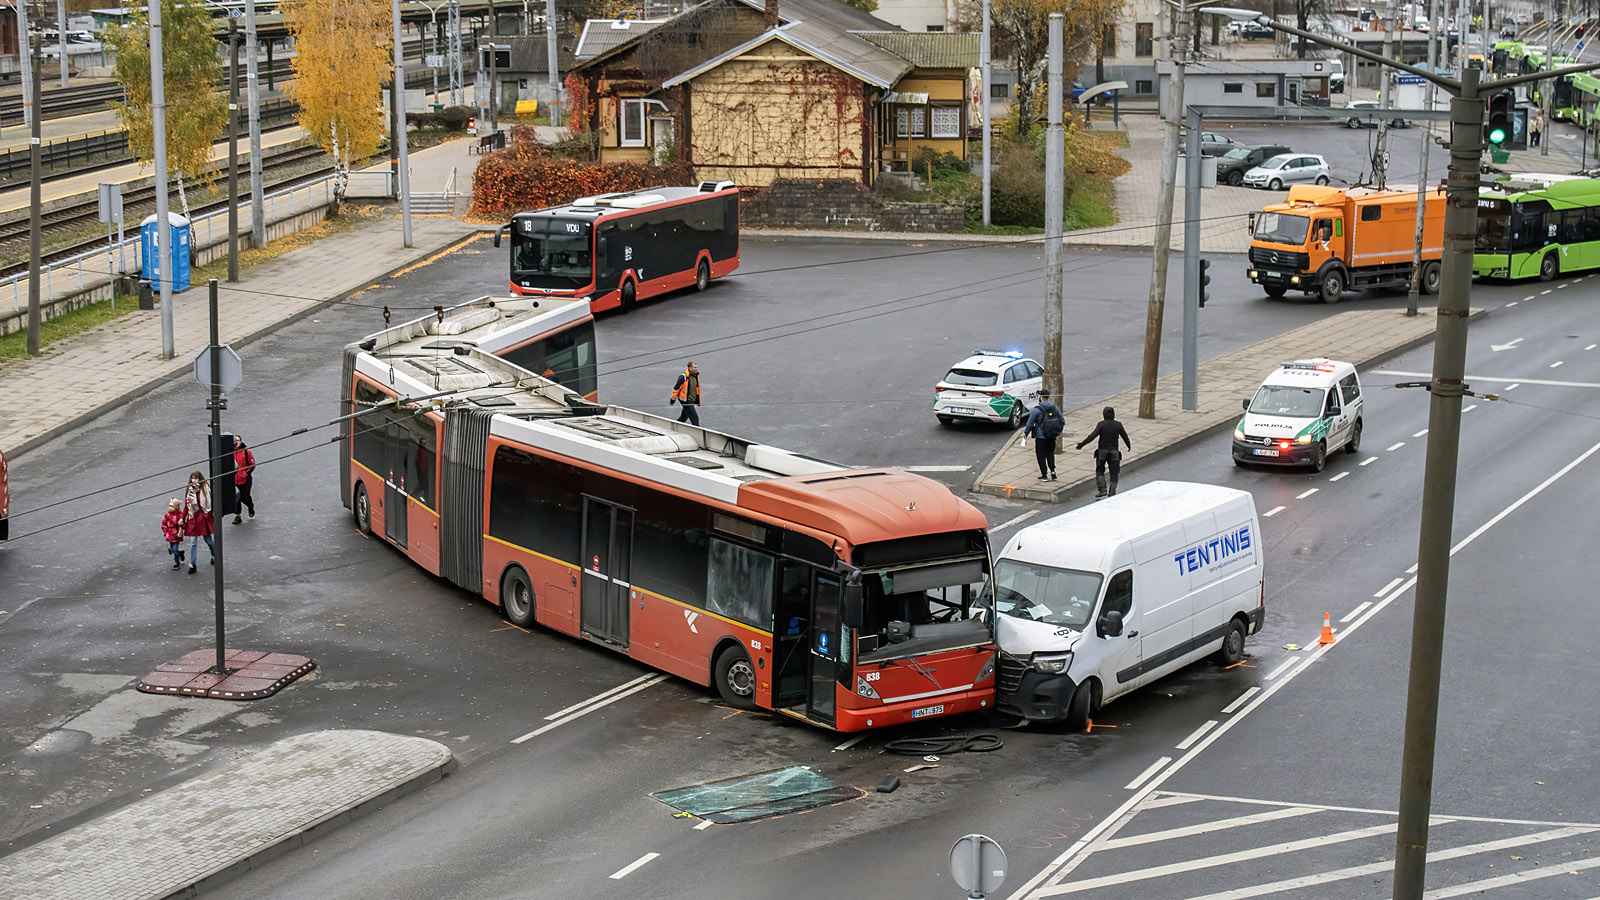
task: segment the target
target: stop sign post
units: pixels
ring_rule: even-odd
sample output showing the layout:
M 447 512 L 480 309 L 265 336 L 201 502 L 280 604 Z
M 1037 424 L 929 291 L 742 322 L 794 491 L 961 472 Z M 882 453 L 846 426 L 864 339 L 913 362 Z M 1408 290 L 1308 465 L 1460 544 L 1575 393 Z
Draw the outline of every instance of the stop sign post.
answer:
M 195 380 L 203 387 L 210 389 L 213 385 L 213 353 L 217 354 L 216 383 L 217 393 L 225 395 L 232 392 L 242 380 L 242 360 L 229 344 L 204 348 L 194 359 L 193 370 Z
M 999 844 L 989 837 L 979 834 L 968 834 L 957 840 L 950 851 L 950 868 L 952 877 L 960 888 L 968 892 L 968 897 L 977 900 L 998 889 L 1005 879 L 1007 866 L 1006 856 Z

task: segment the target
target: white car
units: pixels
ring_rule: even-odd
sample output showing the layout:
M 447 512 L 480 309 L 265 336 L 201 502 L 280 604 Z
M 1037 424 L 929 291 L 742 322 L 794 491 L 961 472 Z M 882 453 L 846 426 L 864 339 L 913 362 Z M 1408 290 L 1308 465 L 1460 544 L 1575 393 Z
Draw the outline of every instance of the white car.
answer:
M 1329 184 L 1330 172 L 1326 161 L 1321 155 L 1294 153 L 1285 153 L 1272 157 L 1245 173 L 1243 183 L 1247 186 L 1279 190 L 1290 184 L 1302 183 Z
M 951 426 L 957 419 L 1002 423 L 1014 430 L 1022 427 L 1042 385 L 1043 371 L 1041 364 L 1014 351 L 974 350 L 973 355 L 955 364 L 937 385 L 934 411 L 939 423 Z
M 1253 398 L 1243 400 L 1244 414 L 1233 434 L 1232 457 L 1236 465 L 1262 464 L 1308 466 L 1319 473 L 1325 467 L 1328 455 L 1341 447 L 1351 454 L 1359 452 L 1363 428 L 1364 401 L 1357 372 L 1352 364 L 1323 358 L 1286 361 L 1261 384 Z
M 1377 100 L 1351 100 L 1343 107 L 1350 112 L 1345 120 L 1347 127 L 1354 129 L 1366 126 L 1376 127 L 1382 117 L 1382 111 Z M 1409 120 L 1402 118 L 1392 118 L 1389 123 L 1391 127 L 1402 128 L 1410 126 Z

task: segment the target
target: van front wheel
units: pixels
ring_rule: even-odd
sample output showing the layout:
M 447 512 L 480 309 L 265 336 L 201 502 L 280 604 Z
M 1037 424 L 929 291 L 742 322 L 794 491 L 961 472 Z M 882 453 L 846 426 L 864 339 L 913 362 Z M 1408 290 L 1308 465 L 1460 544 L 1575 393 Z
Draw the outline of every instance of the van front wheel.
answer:
M 1089 681 L 1085 679 L 1077 688 L 1069 702 L 1067 710 L 1066 723 L 1067 729 L 1072 732 L 1083 732 L 1088 730 L 1093 697 L 1092 687 Z
M 1221 647 L 1216 653 L 1214 658 L 1218 664 L 1225 667 L 1236 665 L 1244 659 L 1245 627 L 1241 621 L 1234 619 L 1230 624 Z

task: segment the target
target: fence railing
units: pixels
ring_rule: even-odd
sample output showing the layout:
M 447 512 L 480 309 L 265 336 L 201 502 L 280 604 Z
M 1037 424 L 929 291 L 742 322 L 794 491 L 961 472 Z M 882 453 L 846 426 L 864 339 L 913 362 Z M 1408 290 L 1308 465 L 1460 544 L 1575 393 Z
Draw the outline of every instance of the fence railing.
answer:
M 108 282 L 118 276 L 142 272 L 138 223 L 130 223 L 124 240 L 109 242 L 107 246 L 43 266 L 39 272 L 41 305 L 53 303 L 58 297 L 79 294 Z M 326 175 L 310 181 L 268 193 L 263 197 L 265 218 L 269 224 L 332 203 L 335 175 Z M 191 252 L 226 240 L 229 231 L 226 208 L 196 217 L 191 223 Z M 13 313 L 25 310 L 28 303 L 29 273 L 22 272 L 0 280 L 0 307 L 8 303 Z M 244 234 L 248 232 L 250 201 L 243 201 L 238 205 Z

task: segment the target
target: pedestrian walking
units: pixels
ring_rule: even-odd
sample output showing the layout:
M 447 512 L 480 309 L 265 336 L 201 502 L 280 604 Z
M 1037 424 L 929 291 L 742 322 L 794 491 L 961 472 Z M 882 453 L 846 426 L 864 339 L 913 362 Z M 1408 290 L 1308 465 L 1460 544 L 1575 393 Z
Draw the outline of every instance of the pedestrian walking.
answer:
M 200 471 L 194 471 L 190 475 L 182 505 L 183 534 L 190 539 L 188 572 L 193 575 L 196 571 L 199 541 L 203 538 L 211 554 L 211 563 L 215 565 L 215 547 L 213 542 L 214 524 L 211 499 L 206 479 Z
M 1034 437 L 1036 459 L 1040 469 L 1039 481 L 1056 480 L 1055 452 L 1058 438 L 1064 429 L 1064 416 L 1056 405 L 1049 400 L 1050 394 L 1048 390 L 1039 390 L 1038 403 L 1030 413 L 1023 431 L 1025 437 Z
M 1115 418 L 1115 409 L 1109 406 L 1103 409 L 1103 418 L 1085 439 L 1075 446 L 1080 450 L 1092 441 L 1098 441 L 1094 456 L 1095 460 L 1096 498 L 1111 496 L 1116 493 L 1122 455 L 1118 446 L 1119 438 L 1131 451 L 1131 442 L 1125 429 Z M 1109 485 L 1107 477 L 1109 469 Z
M 177 570 L 182 566 L 184 559 L 184 552 L 182 548 L 183 532 L 182 507 L 181 501 L 176 498 L 171 498 L 161 521 L 161 532 L 168 545 L 169 554 L 173 557 L 172 569 Z
M 255 458 L 241 437 L 234 436 L 234 482 L 236 486 L 237 504 L 233 524 L 242 524 L 241 510 L 248 508 L 250 518 L 255 518 L 256 510 L 251 492 L 253 485 L 253 472 L 256 466 Z
M 682 422 L 686 421 L 695 426 L 700 426 L 697 408 L 701 402 L 699 371 L 697 364 L 693 361 L 688 361 L 685 372 L 679 375 L 673 389 L 671 402 L 683 407 L 677 421 Z
M 1529 147 L 1540 147 L 1545 124 L 1545 118 L 1542 110 L 1535 106 L 1529 117 Z

